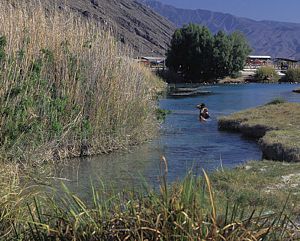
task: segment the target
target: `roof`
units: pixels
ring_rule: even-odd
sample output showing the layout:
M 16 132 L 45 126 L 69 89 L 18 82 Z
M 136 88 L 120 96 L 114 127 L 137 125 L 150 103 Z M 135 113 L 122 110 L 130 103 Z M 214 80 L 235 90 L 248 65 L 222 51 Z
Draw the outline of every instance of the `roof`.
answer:
M 275 58 L 276 60 L 280 60 L 290 62 L 296 62 L 294 63 L 298 62 L 298 60 L 286 58 Z
M 269 56 L 265 56 L 253 55 L 249 55 L 248 58 L 259 59 L 270 59 L 273 57 Z
M 158 61 L 165 60 L 165 58 L 163 57 L 150 57 L 144 56 L 140 58 L 143 59 L 150 61 L 155 61 L 160 60 Z

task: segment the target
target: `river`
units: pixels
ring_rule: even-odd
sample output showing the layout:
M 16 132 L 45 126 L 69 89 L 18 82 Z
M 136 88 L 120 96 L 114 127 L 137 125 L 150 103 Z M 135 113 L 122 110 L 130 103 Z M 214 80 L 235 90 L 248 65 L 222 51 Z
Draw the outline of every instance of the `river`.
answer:
M 153 141 L 131 149 L 127 152 L 118 152 L 107 155 L 102 155 L 73 161 L 74 165 L 61 168 L 57 175 L 68 180 L 66 182 L 72 191 L 80 194 L 84 197 L 90 195 L 91 182 L 98 183 L 103 182 L 105 186 L 120 189 L 137 186 L 145 181 L 157 186 L 159 171 L 160 157 L 165 156 L 168 162 L 168 181 L 171 182 L 182 179 L 189 170 L 198 175 L 204 169 L 209 172 L 220 168 L 232 168 L 248 160 L 261 160 L 261 152 L 255 140 L 245 138 L 236 133 L 222 132 L 218 130 L 217 121 L 218 117 L 248 108 L 259 106 L 279 97 L 292 102 L 300 102 L 300 95 L 291 91 L 300 85 L 280 84 L 241 84 L 239 85 L 221 85 L 203 86 L 203 90 L 212 91 L 211 95 L 188 97 L 167 97 L 160 100 L 160 108 L 172 111 L 161 126 L 160 135 Z M 203 123 L 198 122 L 198 116 L 199 110 L 194 107 L 203 102 L 208 106 L 211 117 L 210 121 Z

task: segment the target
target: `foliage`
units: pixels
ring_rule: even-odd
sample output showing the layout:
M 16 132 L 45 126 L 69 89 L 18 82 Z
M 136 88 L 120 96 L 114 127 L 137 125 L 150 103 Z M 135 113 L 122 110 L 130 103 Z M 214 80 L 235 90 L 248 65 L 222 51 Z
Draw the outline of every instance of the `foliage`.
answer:
M 238 72 L 233 72 L 230 76 L 230 78 L 237 79 L 241 77 L 242 77 L 242 73 L 240 71 Z
M 293 69 L 288 69 L 285 76 L 283 77 L 281 81 L 284 82 L 300 82 L 300 68 L 297 68 Z
M 91 200 L 86 203 L 64 185 L 57 196 L 49 193 L 40 193 L 24 198 L 23 204 L 19 203 L 14 207 L 20 211 L 15 217 L 10 213 L 6 213 L 2 220 L 6 225 L 0 227 L 0 238 L 10 240 L 146 240 L 226 240 L 230 241 L 241 240 L 290 240 L 295 237 L 294 224 L 287 215 L 285 210 L 288 205 L 289 198 L 284 200 L 280 209 L 276 212 L 266 212 L 260 208 L 256 210 L 254 205 L 250 208 L 226 201 L 219 203 L 217 195 L 209 178 L 205 172 L 202 178 L 194 177 L 190 172 L 182 182 L 170 187 L 166 183 L 167 167 L 162 173 L 159 191 L 154 190 L 146 185 L 144 191 L 138 192 L 124 191 L 120 193 L 112 193 L 104 188 L 97 189 L 93 186 Z M 220 174 L 220 179 L 228 177 L 227 173 Z M 234 180 L 233 176 L 230 180 Z
M 273 67 L 267 66 L 263 67 L 262 67 L 256 70 L 256 72 L 254 76 L 254 80 L 258 82 L 274 82 L 278 82 L 279 78 L 279 77 L 276 71 Z
M 0 45 L 0 159 L 5 161 L 15 159 L 44 161 L 44 160 L 61 158 L 108 151 L 144 141 L 153 135 L 157 126 L 155 118 L 155 101 L 153 97 L 158 89 L 163 89 L 164 85 L 152 73 L 125 56 L 130 54 L 129 50 L 121 49 L 109 32 L 104 32 L 92 21 L 88 22 L 69 13 L 54 9 L 48 13 L 40 5 L 22 4 L 13 7 L 8 1 L 0 2 L 0 16 L 6 16 L 1 18 L 0 25 L 1 32 Z
M 233 57 L 234 59 L 232 48 L 232 44 L 230 39 L 224 32 L 220 31 L 214 36 L 213 55 L 212 53 L 213 71 L 214 71 L 213 76 L 217 78 L 227 76 L 231 74 L 233 69 Z M 207 69 L 210 66 L 206 66 Z
M 213 37 L 210 31 L 206 27 L 193 24 L 189 24 L 189 25 L 182 28 L 176 30 L 171 41 L 171 47 L 167 54 L 167 58 L 166 62 L 167 66 L 176 71 L 182 71 L 186 78 L 194 79 L 202 76 L 206 79 L 211 77 L 211 71 L 204 71 L 209 64 L 212 59 L 211 57 L 213 46 Z
M 7 43 L 6 41 L 6 37 L 4 36 L 0 36 L 0 64 L 5 58 L 5 47 Z
M 284 103 L 287 101 L 283 98 L 281 97 L 277 97 L 279 98 L 276 98 L 265 104 L 268 105 L 275 105 Z
M 213 36 L 207 27 L 201 26 L 194 24 L 190 24 L 180 29 L 177 29 L 173 35 L 170 48 L 167 54 L 167 60 L 166 62 L 167 66 L 176 72 L 182 72 L 185 78 L 194 81 L 205 80 L 209 80 L 217 78 L 222 78 L 240 70 L 243 68 L 246 58 L 250 52 L 250 48 L 242 34 L 237 32 L 227 35 L 221 31 Z
M 160 109 L 162 108 L 157 108 L 156 110 L 156 114 L 157 120 L 161 122 L 165 120 L 167 115 L 172 113 L 171 112 L 170 110 Z

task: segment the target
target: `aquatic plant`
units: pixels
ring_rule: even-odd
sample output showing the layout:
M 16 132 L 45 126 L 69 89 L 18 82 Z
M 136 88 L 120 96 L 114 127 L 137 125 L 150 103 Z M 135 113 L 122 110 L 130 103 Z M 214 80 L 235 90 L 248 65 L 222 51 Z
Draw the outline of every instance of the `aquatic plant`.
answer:
M 162 108 L 157 108 L 156 110 L 156 114 L 157 120 L 161 122 L 165 120 L 168 114 L 171 114 L 171 111 L 170 110 L 160 109 Z

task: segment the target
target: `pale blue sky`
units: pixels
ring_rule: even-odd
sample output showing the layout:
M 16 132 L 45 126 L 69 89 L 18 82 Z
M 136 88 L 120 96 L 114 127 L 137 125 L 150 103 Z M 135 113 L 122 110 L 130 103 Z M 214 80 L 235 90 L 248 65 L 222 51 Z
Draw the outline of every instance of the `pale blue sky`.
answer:
M 251 18 L 257 20 L 271 20 L 300 23 L 300 0 L 158 0 L 161 2 L 175 6 L 175 7 L 193 9 L 203 9 L 221 12 L 228 13 L 238 16 L 243 17 Z

